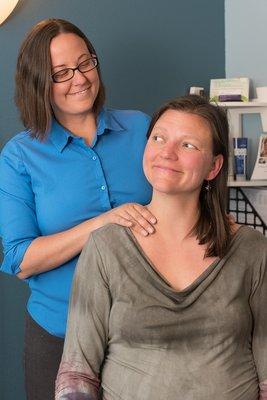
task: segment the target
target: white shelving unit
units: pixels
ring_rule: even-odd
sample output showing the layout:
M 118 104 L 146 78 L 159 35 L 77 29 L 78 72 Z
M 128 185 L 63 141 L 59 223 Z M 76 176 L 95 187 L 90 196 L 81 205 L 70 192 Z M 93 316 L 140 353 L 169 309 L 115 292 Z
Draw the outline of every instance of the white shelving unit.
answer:
M 240 181 L 229 179 L 228 182 L 228 187 L 263 187 L 267 186 L 267 180 L 250 180 Z
M 242 137 L 242 115 L 247 114 L 260 114 L 263 130 L 265 132 L 267 132 L 267 102 L 262 102 L 253 101 L 249 102 L 222 102 L 216 104 L 227 109 L 228 119 L 229 117 L 230 136 L 231 146 L 232 144 L 232 137 Z M 229 165 L 230 167 L 228 185 L 230 187 L 263 187 L 267 186 L 267 180 L 256 180 L 238 181 L 234 180 L 233 173 L 232 162 L 233 164 L 233 155 L 231 151 L 230 152 Z

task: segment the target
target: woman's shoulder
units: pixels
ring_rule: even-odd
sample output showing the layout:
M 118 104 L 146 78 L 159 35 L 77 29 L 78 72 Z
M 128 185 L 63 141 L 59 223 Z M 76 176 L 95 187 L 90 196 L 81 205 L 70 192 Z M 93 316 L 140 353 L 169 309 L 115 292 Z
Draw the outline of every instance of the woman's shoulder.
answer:
M 139 110 L 135 110 L 125 109 L 127 110 L 121 109 L 114 109 L 108 108 L 107 107 L 106 112 L 110 117 L 114 118 L 119 122 L 123 124 L 137 124 L 139 123 L 144 124 L 149 124 L 151 119 L 151 117 L 145 113 Z
M 254 228 L 247 225 L 240 225 L 236 230 L 236 235 L 240 235 L 244 241 L 248 242 L 249 243 L 259 242 L 260 243 L 267 246 L 267 237 L 260 231 Z
M 102 247 L 116 247 L 118 242 L 124 241 L 128 237 L 127 228 L 120 225 L 113 223 L 111 223 L 97 229 L 91 233 L 92 238 L 96 245 Z
M 13 154 L 17 152 L 18 147 L 22 146 L 32 140 L 28 131 L 25 130 L 20 132 L 15 135 L 5 143 L 1 152 L 1 155 L 4 156 L 15 155 Z
M 104 269 L 107 276 L 109 276 L 111 270 L 113 274 L 116 269 L 120 270 L 120 261 L 117 260 L 124 260 L 129 254 L 129 235 L 127 229 L 125 227 L 112 223 L 99 228 L 92 232 L 86 246 L 83 251 L 88 252 L 88 254 L 92 254 L 99 259 L 101 259 L 101 264 Z
M 18 133 L 8 140 L 3 147 L 2 154 L 5 154 L 13 151 L 13 149 L 18 147 L 19 146 L 24 144 L 27 143 L 32 140 L 28 130 L 27 132 L 26 130 Z
M 234 253 L 238 257 L 243 260 L 244 260 L 249 264 L 256 264 L 262 260 L 267 260 L 267 237 L 265 237 L 263 233 L 258 230 L 253 228 L 246 225 L 241 225 L 234 235 L 232 245 L 230 250 L 230 254 Z
M 244 265 L 248 268 L 245 269 L 251 274 L 253 285 L 257 285 L 253 287 L 255 287 L 264 282 L 266 286 L 267 257 L 267 239 L 262 232 L 258 230 L 248 226 L 243 225 L 237 232 L 236 250 L 234 259 L 240 263 L 240 265 Z

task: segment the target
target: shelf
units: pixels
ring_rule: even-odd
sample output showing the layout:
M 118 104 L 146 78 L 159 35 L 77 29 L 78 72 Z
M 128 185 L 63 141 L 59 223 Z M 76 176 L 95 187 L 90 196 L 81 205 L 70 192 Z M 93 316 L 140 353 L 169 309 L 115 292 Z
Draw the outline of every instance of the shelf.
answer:
M 267 187 L 267 180 L 248 180 L 244 181 L 228 180 L 227 186 L 230 187 Z
M 263 131 L 266 132 L 267 130 L 267 102 L 252 101 L 248 102 L 218 102 L 217 105 L 222 107 L 226 109 L 228 114 L 229 123 L 230 131 L 230 137 L 242 137 L 242 115 L 247 114 L 260 114 L 262 125 Z
M 259 102 L 255 100 L 248 102 L 221 102 L 215 103 L 219 106 L 229 108 L 247 108 L 263 107 L 267 107 L 267 102 Z
M 261 118 L 262 126 L 264 132 L 267 132 L 267 102 L 261 102 L 256 100 L 258 99 L 253 99 L 252 101 L 246 102 L 220 102 L 216 103 L 218 106 L 223 107 L 227 110 L 228 119 L 229 123 L 229 172 L 228 187 L 236 187 L 234 188 L 243 187 L 258 188 L 263 187 L 267 188 L 267 179 L 259 180 L 255 180 L 237 181 L 233 179 L 233 158 L 232 137 L 242 137 L 242 115 L 247 114 L 253 114 L 259 113 Z

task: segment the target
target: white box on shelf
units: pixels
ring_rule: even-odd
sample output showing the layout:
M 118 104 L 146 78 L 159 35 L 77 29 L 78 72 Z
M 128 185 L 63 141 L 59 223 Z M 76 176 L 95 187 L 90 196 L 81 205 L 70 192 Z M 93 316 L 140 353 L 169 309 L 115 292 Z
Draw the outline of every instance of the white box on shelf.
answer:
M 210 79 L 210 100 L 217 102 L 220 100 L 219 96 L 231 96 L 236 95 L 236 96 L 240 95 L 242 101 L 248 102 L 249 98 L 249 78 L 241 77 L 242 78 L 219 79 Z

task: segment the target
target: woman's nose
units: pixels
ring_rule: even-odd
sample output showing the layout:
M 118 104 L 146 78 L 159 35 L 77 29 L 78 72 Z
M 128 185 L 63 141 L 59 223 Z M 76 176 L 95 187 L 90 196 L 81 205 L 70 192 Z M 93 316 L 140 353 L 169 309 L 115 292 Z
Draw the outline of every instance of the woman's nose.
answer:
M 80 72 L 77 68 L 74 72 L 74 76 L 73 76 L 72 80 L 74 84 L 79 84 L 84 83 L 87 79 L 87 78 L 84 73 Z
M 170 159 L 175 160 L 179 159 L 178 158 L 178 155 L 177 146 L 174 145 L 176 144 L 167 143 L 162 149 L 161 154 L 160 154 L 162 158 Z

